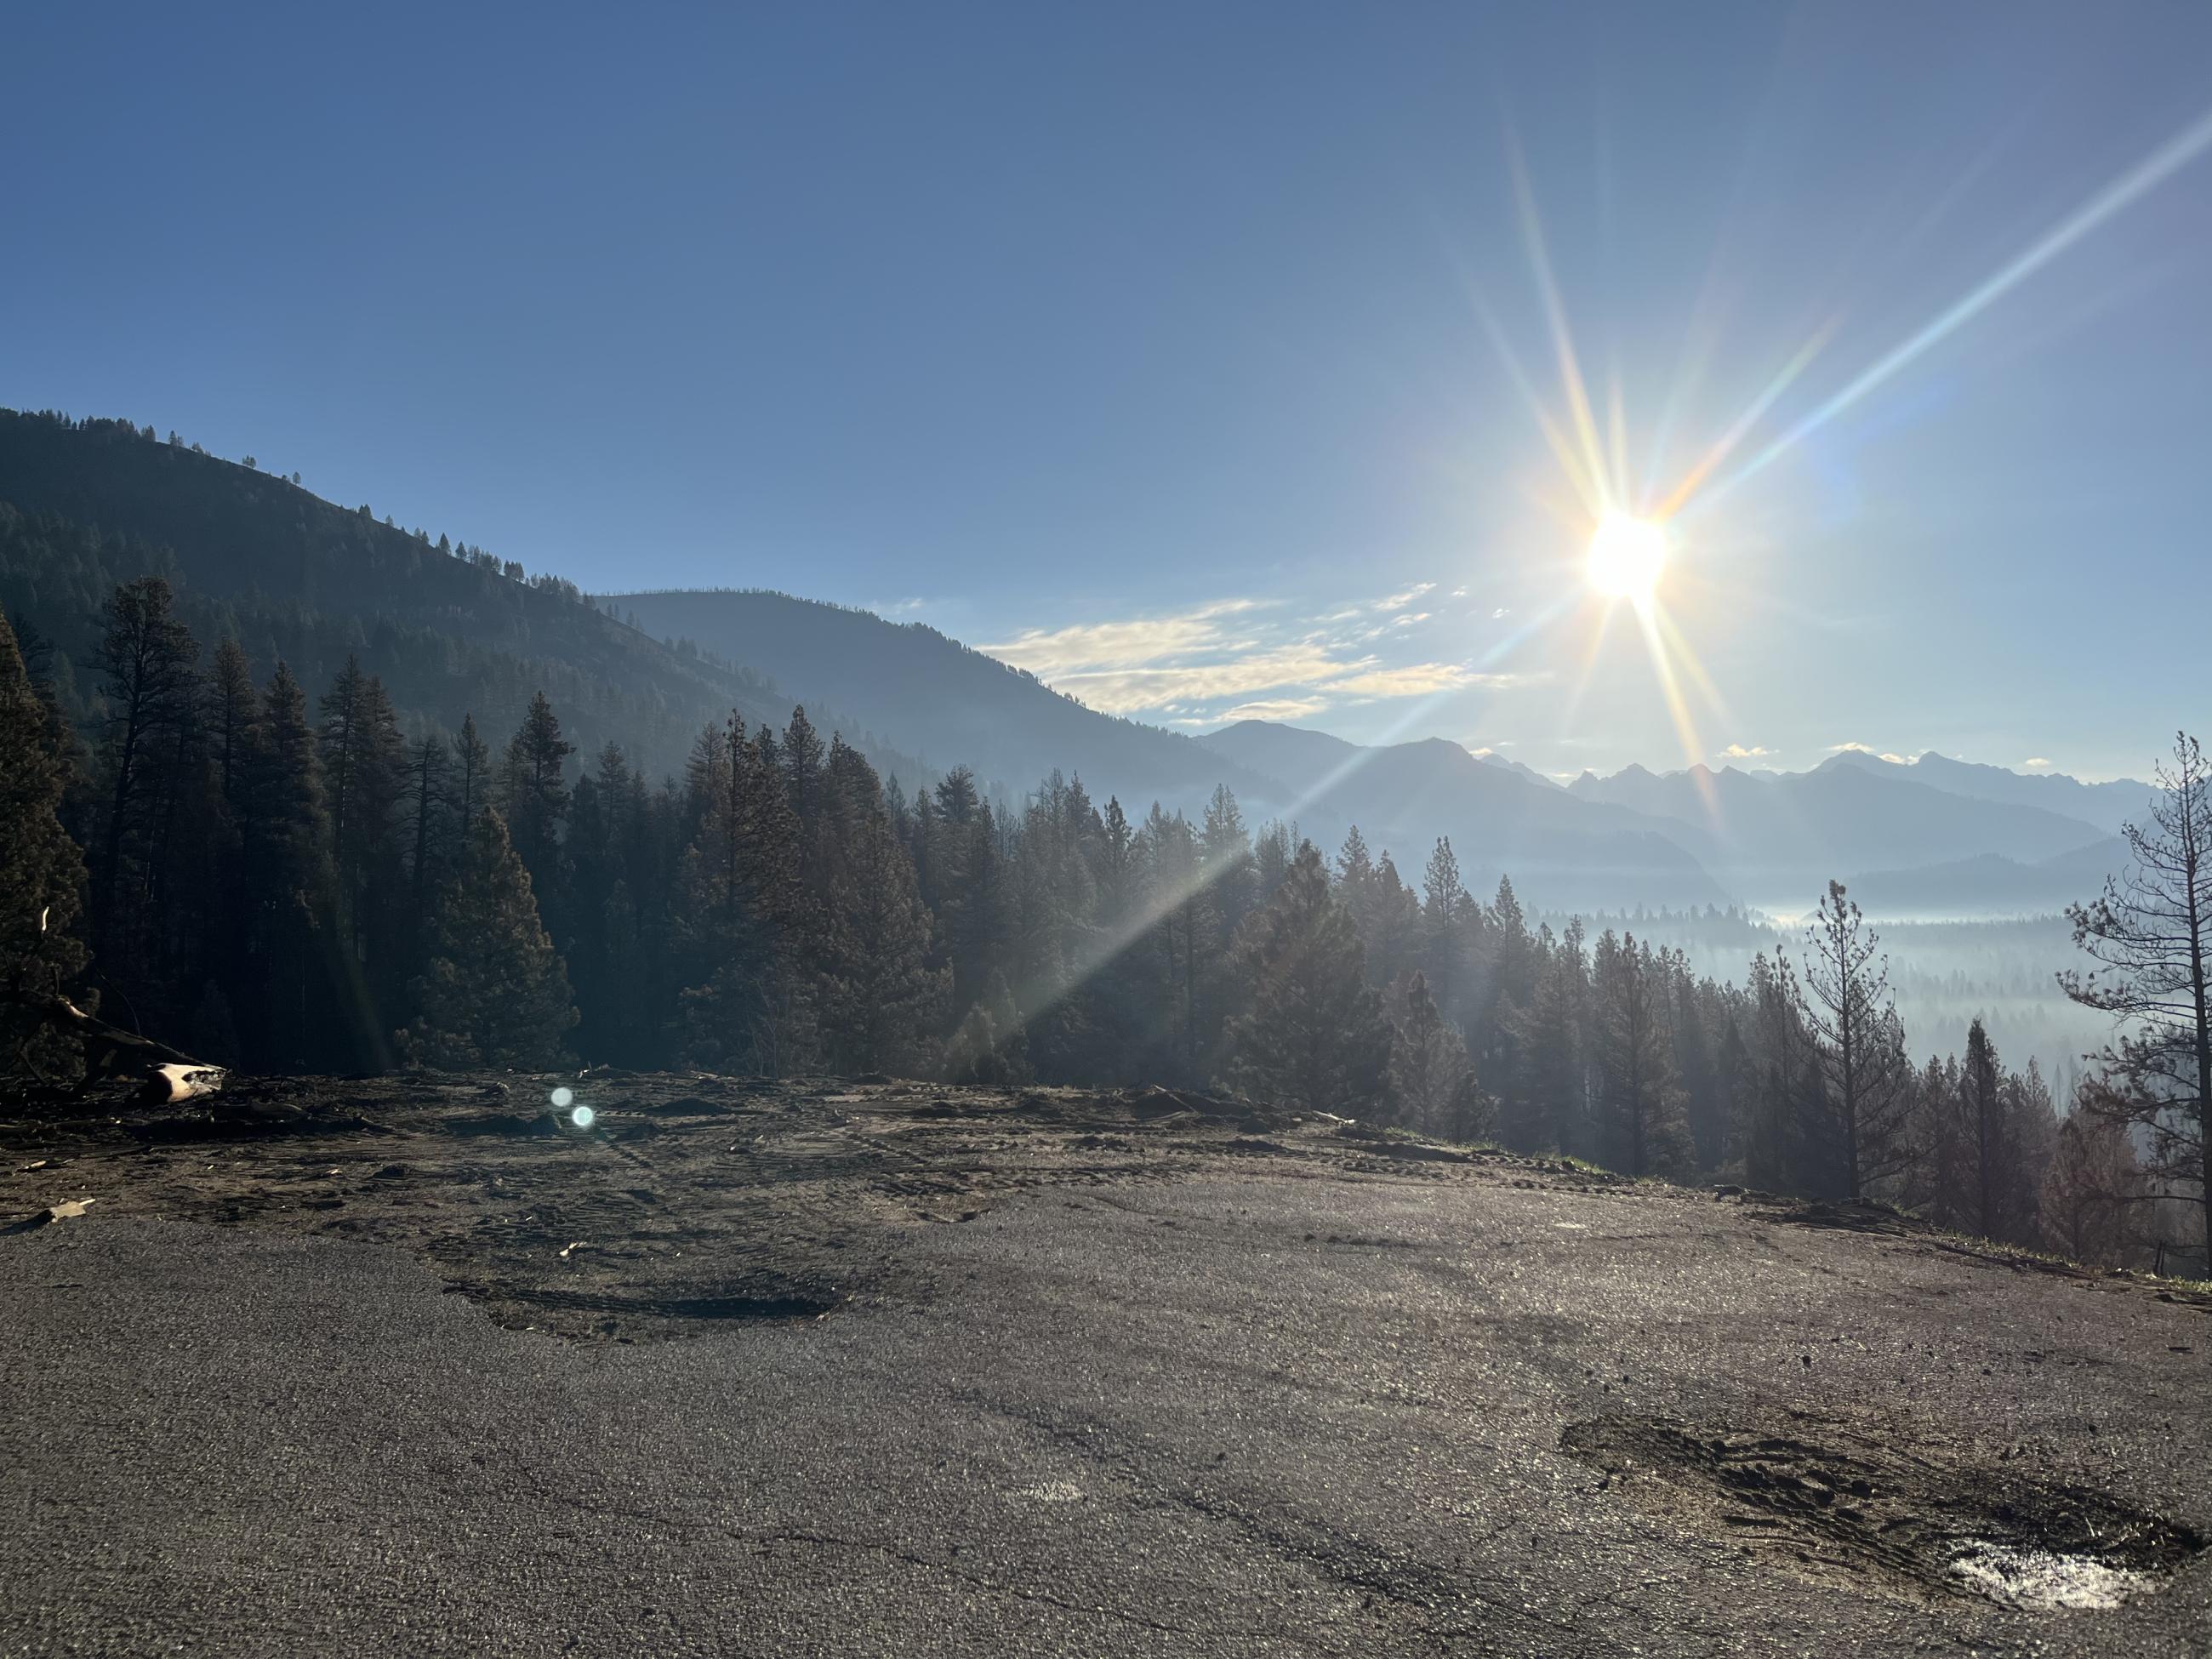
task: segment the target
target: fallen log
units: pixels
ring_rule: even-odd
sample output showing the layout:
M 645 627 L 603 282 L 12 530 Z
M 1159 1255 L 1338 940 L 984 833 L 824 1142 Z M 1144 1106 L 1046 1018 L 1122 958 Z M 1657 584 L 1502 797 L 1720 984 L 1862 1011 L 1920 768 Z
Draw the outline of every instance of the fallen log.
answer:
M 46 1024 L 82 1043 L 87 1079 L 137 1076 L 141 1079 L 138 1099 L 142 1104 L 176 1103 L 219 1093 L 227 1078 L 226 1069 L 200 1061 L 178 1049 L 90 1015 L 61 995 L 47 997 L 41 1011 Z
M 228 1078 L 225 1068 L 193 1063 L 172 1063 L 153 1066 L 140 1092 L 139 1100 L 143 1104 L 173 1104 L 219 1093 Z

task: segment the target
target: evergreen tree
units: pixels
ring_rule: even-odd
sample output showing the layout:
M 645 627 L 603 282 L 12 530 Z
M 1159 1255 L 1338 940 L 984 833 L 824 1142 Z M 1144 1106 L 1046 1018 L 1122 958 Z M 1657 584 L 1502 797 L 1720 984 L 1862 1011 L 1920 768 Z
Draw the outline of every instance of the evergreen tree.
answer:
M 414 1062 L 440 1069 L 488 1067 L 544 1071 L 562 1063 L 564 1036 L 577 1021 L 563 965 L 540 921 L 528 872 L 510 842 L 504 820 L 495 810 L 486 810 L 470 823 L 457 874 L 440 912 L 428 965 L 413 995 L 420 1013 L 399 1039 Z
M 963 1018 L 946 1047 L 946 1077 L 951 1082 L 982 1085 L 1013 1085 L 1029 1081 L 1030 1074 L 1025 1027 L 1004 975 L 994 970 L 982 995 Z
M 560 830 L 566 816 L 568 795 L 564 767 L 575 747 L 562 736 L 560 723 L 543 690 L 534 693 L 523 722 L 509 744 L 502 769 L 501 793 L 515 849 L 540 885 L 550 885 L 557 870 Z
M 863 828 L 851 862 L 851 880 L 836 893 L 834 927 L 840 955 L 832 966 L 829 1023 L 832 1055 L 849 1071 L 923 1070 L 948 997 L 949 971 L 930 965 L 930 921 L 915 888 L 911 863 L 892 837 L 887 820 L 879 817 Z
M 1596 1005 L 1595 1045 L 1602 1104 L 1607 1114 L 1611 1164 L 1632 1176 L 1680 1173 L 1689 1167 L 1691 1151 L 1685 1109 L 1667 1018 L 1662 973 L 1648 945 L 1639 947 L 1632 934 L 1617 939 L 1609 930 L 1600 939 L 1594 956 L 1593 989 Z
M 1442 1017 L 1423 973 L 1417 969 L 1394 987 L 1391 1055 L 1389 1067 L 1390 1093 L 1401 1121 L 1423 1133 L 1468 1140 L 1483 1128 L 1467 1121 L 1480 1096 L 1472 1086 L 1474 1073 L 1462 1041 Z
M 2114 1121 L 2142 1126 L 2148 1136 L 2148 1174 L 2198 1206 L 2209 1268 L 2212 1272 L 2212 1132 L 2208 1132 L 2208 1109 L 2212 1109 L 2212 775 L 2196 738 L 2179 733 L 2169 764 L 2160 763 L 2148 822 L 2125 825 L 2130 863 L 2095 902 L 2069 908 L 2075 944 L 2100 965 L 2087 975 L 2070 971 L 2060 976 L 2061 987 L 2072 1000 L 2127 1022 L 2124 1033 L 2100 1052 L 2096 1084 L 2081 1099 L 2087 1109 Z
M 1968 1230 L 1990 1238 L 1996 1237 L 2000 1189 L 2008 1155 L 2002 1068 L 1979 1017 L 1972 1021 L 1955 1099 L 1960 1121 L 1964 1154 L 1961 1210 Z
M 2077 1109 L 2069 1114 L 2058 1130 L 2054 1152 L 2040 1191 L 2039 1208 L 2045 1237 L 2052 1247 L 2079 1261 L 2100 1266 L 2127 1266 L 2141 1251 L 2136 1212 L 2145 1192 L 2142 1173 L 2124 1120 Z
M 1419 956 L 1425 975 L 1440 1006 L 1449 1012 L 1458 1009 L 1461 992 L 1465 985 L 1470 920 L 1477 908 L 1464 886 L 1458 862 L 1449 838 L 1440 838 L 1432 850 L 1424 871 Z
M 309 1069 L 329 1054 L 325 1024 L 329 990 L 321 945 L 328 930 L 331 883 L 328 819 L 323 801 L 315 734 L 308 721 L 304 692 L 286 664 L 279 660 L 266 690 L 246 763 L 240 807 L 242 989 L 248 1008 L 247 1027 L 258 1036 L 247 1048 L 248 1056 L 283 1069 Z
M 68 1074 L 73 1058 L 64 1044 L 37 1026 L 38 1005 L 63 990 L 83 969 L 88 956 L 74 933 L 85 873 L 82 854 L 58 816 L 67 781 L 62 757 L 51 750 L 46 713 L 33 690 L 6 614 L 0 611 L 0 1077 L 23 1069 L 52 1079 Z
M 781 747 L 785 790 L 793 812 L 804 830 L 811 830 L 823 809 L 821 795 L 825 763 L 823 744 L 802 706 L 795 706 Z
M 1216 993 L 1223 961 L 1215 945 L 1220 935 L 1195 832 L 1182 814 L 1170 815 L 1155 801 L 1140 836 L 1145 875 L 1145 909 L 1152 923 L 1146 937 L 1154 974 L 1159 1030 L 1165 1042 L 1160 1061 L 1173 1076 L 1194 1084 L 1210 1074 L 1216 1049 L 1213 1036 L 1222 1029 L 1215 1014 L 1222 1000 Z
M 1573 921 L 1562 939 L 1538 953 L 1535 985 L 1528 1000 L 1512 1012 L 1516 1027 L 1510 1048 L 1519 1062 L 1501 1099 L 1498 1132 L 1505 1145 L 1519 1152 L 1596 1152 L 1587 1120 L 1587 968 L 1579 921 Z
M 1255 878 L 1252 902 L 1255 906 L 1263 905 L 1271 900 L 1286 878 L 1294 855 L 1296 837 L 1291 827 L 1274 819 L 1262 827 L 1255 845 Z
M 1840 1130 L 1839 1183 L 1855 1199 L 1906 1167 L 1911 1150 L 1905 1132 L 1910 1112 L 1911 1068 L 1904 1057 L 1902 1037 L 1887 982 L 1887 959 L 1877 956 L 1879 939 L 1839 882 L 1832 881 L 1806 935 L 1806 963 L 1800 986 L 1800 1012 L 1811 1035 Z
M 339 926 L 357 961 L 368 958 L 384 931 L 385 908 L 398 870 L 396 820 L 404 787 L 405 751 L 394 709 L 380 680 L 362 672 L 356 658 L 350 657 L 320 702 L 320 759 L 331 831 Z
M 479 735 L 472 714 L 464 714 L 463 724 L 453 744 L 453 801 L 464 833 L 478 812 L 489 804 L 490 757 L 489 748 Z
M 216 646 L 206 688 L 206 725 L 221 799 L 227 803 L 235 801 L 239 780 L 258 715 L 258 699 L 246 653 L 234 638 L 226 636 Z
M 99 656 L 109 709 L 106 759 L 107 779 L 106 818 L 97 871 L 94 921 L 95 947 L 112 973 L 122 969 L 127 957 L 146 951 L 157 890 L 156 846 L 166 811 L 183 781 L 176 764 L 178 742 L 191 731 L 198 690 L 196 643 L 173 612 L 172 590 L 164 579 L 149 575 L 117 588 L 109 601 Z
M 1235 794 L 1224 785 L 1217 785 L 1205 811 L 1199 836 L 1200 864 L 1211 892 L 1212 905 L 1223 947 L 1252 909 L 1255 873 L 1249 838 Z
M 445 879 L 453 854 L 455 804 L 448 788 L 453 760 L 447 745 L 434 736 L 425 735 L 408 748 L 402 799 L 409 840 L 407 866 L 413 915 L 421 921 L 427 922 L 431 896 Z
M 1249 920 L 1237 941 L 1240 965 L 1251 993 L 1249 1010 L 1230 1023 L 1231 1079 L 1241 1091 L 1255 1098 L 1301 1108 L 1365 1114 L 1383 1097 L 1391 1035 L 1374 992 L 1364 983 L 1364 951 L 1351 915 L 1332 893 L 1318 851 L 1303 844 L 1279 891 Z
M 721 737 L 718 757 L 695 751 L 691 785 L 702 793 L 699 823 L 678 876 L 686 968 L 684 1000 L 692 1054 L 703 1063 L 778 1073 L 802 1065 L 811 1057 L 814 1016 L 799 951 L 799 917 L 813 912 L 800 883 L 800 826 L 792 811 L 776 745 L 765 726 L 749 738 L 744 720 L 733 714 Z
M 833 1063 L 854 1072 L 924 1069 L 944 1015 L 948 975 L 930 963 L 931 921 L 921 901 L 911 860 L 897 840 L 889 810 L 866 759 L 835 738 L 823 781 L 830 868 L 821 903 L 817 958 L 824 1038 Z

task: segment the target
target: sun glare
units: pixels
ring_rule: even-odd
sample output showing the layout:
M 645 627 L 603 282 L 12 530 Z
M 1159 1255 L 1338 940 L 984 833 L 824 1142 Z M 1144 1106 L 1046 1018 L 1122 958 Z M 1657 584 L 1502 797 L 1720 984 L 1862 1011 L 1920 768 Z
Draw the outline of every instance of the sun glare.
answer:
M 1650 602 L 1665 562 L 1667 547 L 1665 532 L 1658 524 L 1615 513 L 1607 514 L 1599 523 L 1589 544 L 1587 565 L 1588 580 L 1597 591 L 1614 599 L 1626 599 L 1643 605 Z

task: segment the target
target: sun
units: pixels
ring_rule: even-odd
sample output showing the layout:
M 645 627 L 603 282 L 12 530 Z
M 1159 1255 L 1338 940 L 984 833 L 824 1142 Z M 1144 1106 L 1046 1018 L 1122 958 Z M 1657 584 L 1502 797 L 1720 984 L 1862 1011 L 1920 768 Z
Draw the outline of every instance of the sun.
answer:
M 1589 582 L 1600 592 L 1613 599 L 1625 599 L 1646 605 L 1652 599 L 1667 557 L 1667 537 L 1661 525 L 1617 513 L 1608 513 L 1601 520 L 1590 540 L 1586 566 Z

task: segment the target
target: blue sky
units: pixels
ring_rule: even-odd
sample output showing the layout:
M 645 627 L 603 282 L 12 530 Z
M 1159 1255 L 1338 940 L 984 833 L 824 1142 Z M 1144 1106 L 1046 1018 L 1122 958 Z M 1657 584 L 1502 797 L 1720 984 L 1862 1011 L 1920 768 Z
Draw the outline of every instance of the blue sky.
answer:
M 38 9 L 12 21 L 0 141 L 10 254 L 0 263 L 0 403 L 129 416 L 594 587 L 760 584 L 914 616 L 1024 663 L 1096 704 L 1192 729 L 1251 709 L 1366 738 L 1440 734 L 1560 771 L 1701 759 L 1806 766 L 1844 742 L 2104 775 L 2142 769 L 2176 725 L 2205 723 L 2212 335 L 2212 8 L 2177 5 L 1305 7 L 1301 6 L 287 9 Z M 1678 515 L 1653 622 L 1592 596 L 1580 570 L 1595 501 L 1539 273 L 1533 224 L 1589 397 L 1598 458 L 1629 508 L 1655 507 L 1802 354 L 1804 362 Z

